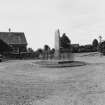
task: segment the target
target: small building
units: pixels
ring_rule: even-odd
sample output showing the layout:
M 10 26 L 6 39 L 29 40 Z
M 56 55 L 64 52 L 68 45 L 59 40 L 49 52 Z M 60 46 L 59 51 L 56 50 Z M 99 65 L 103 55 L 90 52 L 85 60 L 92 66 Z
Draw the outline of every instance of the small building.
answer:
M 27 50 L 27 41 L 25 37 L 25 34 L 22 32 L 0 32 L 0 53 L 9 53 L 7 52 L 16 53 L 26 52 Z

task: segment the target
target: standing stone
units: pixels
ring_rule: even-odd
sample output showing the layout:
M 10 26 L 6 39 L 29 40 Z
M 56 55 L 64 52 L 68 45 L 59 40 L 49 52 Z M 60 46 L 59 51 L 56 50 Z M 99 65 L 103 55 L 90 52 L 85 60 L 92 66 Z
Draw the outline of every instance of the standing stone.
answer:
M 59 30 L 60 29 L 56 30 L 55 35 L 55 58 L 59 59 L 60 57 L 60 31 Z

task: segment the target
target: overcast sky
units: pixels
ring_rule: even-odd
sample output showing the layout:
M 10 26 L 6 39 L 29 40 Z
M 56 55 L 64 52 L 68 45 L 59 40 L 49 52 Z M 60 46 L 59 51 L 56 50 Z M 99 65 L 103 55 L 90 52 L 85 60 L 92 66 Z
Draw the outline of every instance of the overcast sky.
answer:
M 25 32 L 26 37 L 30 48 L 31 46 L 33 49 L 42 48 L 43 48 L 44 44 L 47 44 L 51 46 L 49 47 L 54 47 L 54 38 L 55 30 L 59 28 L 62 35 L 63 32 L 67 33 L 67 34 L 71 40 L 72 43 L 77 43 L 84 44 L 91 43 L 94 38 L 98 38 L 99 35 L 102 35 L 104 39 L 105 37 L 105 0 L 0 0 L 0 31 L 8 31 L 9 26 L 10 27 L 12 31 L 21 32 Z

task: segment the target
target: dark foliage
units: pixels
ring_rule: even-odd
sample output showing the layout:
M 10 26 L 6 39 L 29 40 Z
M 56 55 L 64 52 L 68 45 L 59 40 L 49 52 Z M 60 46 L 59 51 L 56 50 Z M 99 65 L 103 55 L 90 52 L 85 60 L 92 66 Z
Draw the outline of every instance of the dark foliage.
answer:
M 72 52 L 74 53 L 78 53 L 79 51 L 79 47 L 72 47 Z
M 55 49 L 53 47 L 50 51 L 50 54 L 54 54 L 55 53 Z
M 98 49 L 98 46 L 99 44 L 97 39 L 94 39 L 92 43 L 93 49 L 95 51 L 99 50 Z
M 50 50 L 50 47 L 48 45 L 44 45 L 44 50 L 46 51 Z
M 96 39 L 94 39 L 92 43 L 93 47 L 97 47 L 98 45 L 98 40 Z
M 105 54 L 105 41 L 104 41 L 100 44 L 99 48 L 99 50 L 104 56 Z
M 38 58 L 39 58 L 39 56 L 43 54 L 43 49 L 40 48 L 36 50 L 35 53 L 35 57 Z
M 34 53 L 34 50 L 32 48 L 28 48 L 27 51 L 29 53 Z
M 78 51 L 79 53 L 84 52 L 94 52 L 93 46 L 91 45 L 82 45 L 84 46 L 80 46 Z
M 65 32 L 60 39 L 61 43 L 61 47 L 65 49 L 66 49 L 70 48 L 70 43 L 71 45 L 70 39 L 66 36 Z

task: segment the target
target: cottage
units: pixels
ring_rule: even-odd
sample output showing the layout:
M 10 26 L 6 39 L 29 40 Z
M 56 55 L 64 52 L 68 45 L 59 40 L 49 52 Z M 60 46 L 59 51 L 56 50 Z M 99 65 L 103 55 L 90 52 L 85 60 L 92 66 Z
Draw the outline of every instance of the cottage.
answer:
M 6 53 L 10 52 L 13 53 L 17 53 L 26 52 L 27 48 L 27 42 L 25 36 L 26 35 L 22 32 L 0 32 L 0 53 L 8 52 Z

